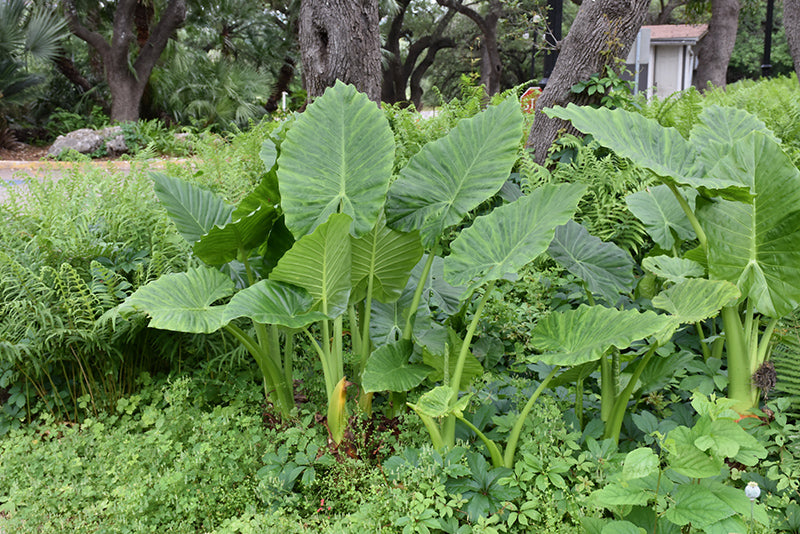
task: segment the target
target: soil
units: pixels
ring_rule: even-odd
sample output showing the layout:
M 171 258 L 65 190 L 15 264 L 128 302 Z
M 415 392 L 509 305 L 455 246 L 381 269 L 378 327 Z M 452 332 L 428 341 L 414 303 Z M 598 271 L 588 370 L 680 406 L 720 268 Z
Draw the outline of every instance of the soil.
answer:
M 21 147 L 13 150 L 0 148 L 0 161 L 35 161 L 45 159 L 49 147 L 45 146 L 44 147 L 21 144 Z

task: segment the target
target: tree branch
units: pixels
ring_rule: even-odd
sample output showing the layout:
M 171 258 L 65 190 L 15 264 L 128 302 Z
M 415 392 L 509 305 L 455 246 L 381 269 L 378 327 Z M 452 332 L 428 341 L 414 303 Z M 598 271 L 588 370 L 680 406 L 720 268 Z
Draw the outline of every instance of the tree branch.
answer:
M 65 0 L 64 5 L 68 26 L 71 32 L 77 37 L 86 42 L 98 52 L 103 58 L 104 64 L 112 49 L 109 44 L 100 33 L 89 30 L 80 20 L 77 13 L 77 8 L 74 0 Z
M 140 79 L 147 79 L 150 72 L 166 46 L 169 39 L 175 30 L 184 22 L 186 15 L 186 0 L 170 0 L 168 6 L 162 13 L 159 21 L 136 60 L 134 64 L 134 68 Z

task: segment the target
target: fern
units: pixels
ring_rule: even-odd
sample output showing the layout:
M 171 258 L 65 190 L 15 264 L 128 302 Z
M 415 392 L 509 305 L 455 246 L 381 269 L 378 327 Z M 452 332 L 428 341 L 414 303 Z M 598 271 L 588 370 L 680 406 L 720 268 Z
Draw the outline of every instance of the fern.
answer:
M 779 337 L 777 345 L 773 348 L 771 359 L 777 375 L 776 391 L 792 398 L 791 412 L 794 417 L 800 418 L 800 315 L 796 314 L 790 319 L 785 321 L 785 328 Z
M 611 241 L 635 255 L 640 254 L 649 242 L 644 226 L 628 209 L 624 199 L 628 195 L 647 187 L 651 182 L 650 176 L 643 170 L 633 165 L 627 160 L 599 148 L 595 142 L 570 135 L 561 136 L 550 156 L 556 158 L 552 171 L 535 163 L 529 153 L 523 152 L 519 161 L 520 180 L 524 191 L 529 191 L 547 183 L 585 183 L 589 188 L 581 201 L 576 219 L 587 227 L 592 234 L 606 241 Z

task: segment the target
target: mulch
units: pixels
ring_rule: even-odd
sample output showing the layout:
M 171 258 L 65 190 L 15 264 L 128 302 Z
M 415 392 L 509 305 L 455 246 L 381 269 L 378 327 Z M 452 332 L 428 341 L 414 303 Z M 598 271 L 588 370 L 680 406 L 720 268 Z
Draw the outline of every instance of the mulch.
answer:
M 22 144 L 19 148 L 12 150 L 0 148 L 0 161 L 35 161 L 45 159 L 49 147 L 44 147 Z

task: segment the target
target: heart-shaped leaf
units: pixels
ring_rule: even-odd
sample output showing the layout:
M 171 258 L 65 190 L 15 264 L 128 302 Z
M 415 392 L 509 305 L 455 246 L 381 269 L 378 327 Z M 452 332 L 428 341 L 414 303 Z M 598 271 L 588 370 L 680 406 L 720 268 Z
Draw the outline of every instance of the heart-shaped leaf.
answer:
M 259 323 L 279 325 L 291 328 L 302 328 L 313 322 L 327 318 L 322 312 L 309 312 L 314 303 L 313 298 L 303 289 L 272 280 L 263 280 L 235 294 L 228 304 L 223 317 L 224 321 L 228 322 L 239 317 L 247 317 Z
M 139 288 L 125 301 L 123 307 L 142 311 L 151 317 L 149 327 L 191 333 L 211 333 L 223 327 L 227 322 L 224 317 L 225 307 L 214 303 L 233 294 L 235 289 L 231 279 L 216 269 L 204 267 L 193 268 L 186 272 L 166 275 Z
M 365 392 L 385 391 L 400 392 L 410 391 L 423 382 L 432 369 L 426 365 L 409 363 L 409 359 L 413 351 L 413 345 L 410 341 L 402 340 L 395 343 L 388 344 L 378 348 L 370 355 L 362 376 L 362 387 Z
M 425 145 L 410 161 L 390 188 L 385 212 L 390 227 L 407 232 L 420 229 L 423 245 L 431 247 L 449 227 L 459 223 L 469 211 L 498 192 L 506 180 L 517 157 L 522 125 L 522 117 L 518 101 L 510 98 L 498 106 L 492 106 L 472 118 L 462 120 L 444 137 Z
M 586 188 L 579 184 L 545 185 L 536 189 L 529 195 L 509 204 L 497 208 L 488 215 L 477 218 L 472 226 L 464 230 L 451 245 L 451 255 L 445 258 L 445 276 L 448 282 L 454 285 L 467 285 L 466 295 L 487 281 L 501 279 L 510 274 L 515 276 L 518 270 L 544 252 L 553 238 L 555 227 L 565 223 L 573 215 Z
M 332 214 L 328 221 L 316 228 L 313 233 L 304 236 L 296 242 L 292 248 L 284 254 L 270 274 L 270 279 L 298 286 L 307 290 L 314 300 L 313 310 L 317 310 L 329 317 L 335 317 L 344 312 L 347 306 L 351 287 L 350 273 L 351 255 L 351 244 L 349 230 L 352 220 L 347 214 Z
M 233 208 L 225 203 L 223 199 L 211 192 L 179 179 L 160 173 L 152 172 L 151 176 L 155 183 L 154 190 L 181 235 L 191 244 L 196 242 L 216 225 L 222 226 L 230 220 Z
M 281 144 L 281 152 L 278 162 L 278 174 L 282 204 L 286 217 L 286 224 L 296 237 L 309 233 L 335 213 L 345 213 L 352 218 L 353 234 L 359 236 L 372 230 L 385 201 L 394 159 L 394 139 L 386 117 L 377 105 L 353 87 L 337 81 L 334 87 L 330 87 L 299 116 Z
M 539 320 L 532 332 L 531 342 L 546 353 L 529 358 L 551 365 L 572 366 L 600 359 L 611 346 L 621 350 L 629 347 L 633 342 L 656 334 L 669 327 L 673 321 L 667 316 L 657 314 L 651 311 L 621 310 L 599 306 L 584 306 L 564 312 L 553 312 Z
M 612 243 L 607 243 L 592 235 L 581 225 L 571 220 L 556 228 L 554 237 L 548 249 L 549 255 L 573 274 L 584 280 L 592 293 L 603 296 L 609 303 L 614 304 L 619 298 L 620 293 L 632 292 L 634 281 L 633 270 L 634 262 L 630 254 Z

